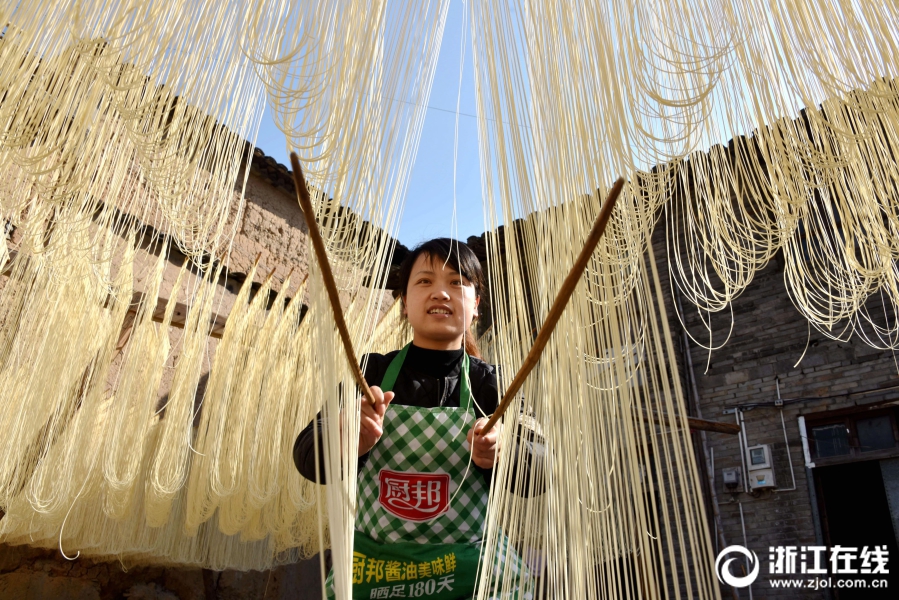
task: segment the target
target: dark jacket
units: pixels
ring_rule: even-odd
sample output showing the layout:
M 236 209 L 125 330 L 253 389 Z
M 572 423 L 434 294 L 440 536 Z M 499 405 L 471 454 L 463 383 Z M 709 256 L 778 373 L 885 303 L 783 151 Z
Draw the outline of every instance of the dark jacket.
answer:
M 427 408 L 460 406 L 460 388 L 461 360 L 450 366 L 444 377 L 437 377 L 427 374 L 416 368 L 416 356 L 410 351 L 393 387 L 395 395 L 392 403 Z M 469 374 L 474 410 L 478 418 L 491 415 L 496 410 L 498 399 L 497 373 L 495 367 L 470 356 Z M 325 483 L 323 441 L 321 430 L 322 418 L 321 414 L 297 436 L 293 453 L 295 463 L 301 475 L 312 481 L 316 481 L 315 454 L 313 426 L 317 424 L 319 431 L 319 474 L 318 481 Z M 394 351 L 385 355 L 369 354 L 364 376 L 370 386 L 380 386 L 389 364 L 400 351 Z M 489 486 L 492 469 L 483 469 L 472 463 L 472 467 L 480 472 Z M 359 458 L 359 470 L 367 463 L 368 453 Z M 511 482 L 519 478 L 512 476 Z M 530 469 L 530 459 L 526 464 Z

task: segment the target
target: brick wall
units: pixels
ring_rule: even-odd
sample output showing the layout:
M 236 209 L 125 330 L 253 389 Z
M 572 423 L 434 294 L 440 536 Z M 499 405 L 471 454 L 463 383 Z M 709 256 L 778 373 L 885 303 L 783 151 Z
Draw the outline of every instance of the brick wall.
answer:
M 796 481 L 796 490 L 762 491 L 755 497 L 745 493 L 731 495 L 723 486 L 721 472 L 723 468 L 742 467 L 737 436 L 707 433 L 708 447 L 714 458 L 715 481 L 726 544 L 741 544 L 757 552 L 762 564 L 759 581 L 753 585 L 753 598 L 823 598 L 822 591 L 776 590 L 763 581 L 768 570 L 768 547 L 782 545 L 816 545 L 815 523 L 797 417 L 899 397 L 899 390 L 848 397 L 844 394 L 899 384 L 894 353 L 872 348 L 855 337 L 849 342 L 837 342 L 814 330 L 792 304 L 784 288 L 782 265 L 773 260 L 733 303 L 733 332 L 722 349 L 709 352 L 691 341 L 690 352 L 703 418 L 734 423 L 736 417 L 723 411 L 742 404 L 776 400 L 778 378 L 783 399 L 809 398 L 782 408 L 787 440 L 785 444 L 780 408 L 762 407 L 743 412 L 748 445 L 771 444 L 777 487 L 793 488 L 787 450 L 788 446 Z M 695 308 L 684 303 L 686 327 L 697 340 L 710 340 Z M 729 314 L 712 315 L 711 341 L 719 346 L 726 338 L 731 325 Z M 683 331 L 675 316 L 669 292 L 667 304 L 673 335 Z M 664 258 L 664 238 L 656 235 L 656 257 Z M 722 585 L 722 596 L 732 598 L 732 588 Z M 749 598 L 744 589 L 740 597 Z
M 321 598 L 318 558 L 261 573 L 228 571 L 220 573 L 198 569 L 165 568 L 156 566 L 125 565 L 83 558 L 68 562 L 58 551 L 0 544 L 0 598 L 52 598 L 85 600 L 123 598 L 166 600 L 252 598 Z M 293 192 L 293 183 L 286 168 L 257 150 L 246 184 L 246 205 L 238 224 L 230 256 L 228 277 L 221 280 L 216 313 L 224 317 L 230 312 L 237 293 L 256 257 L 261 258 L 253 283 L 259 284 L 274 270 L 272 296 L 278 291 L 289 272 L 293 271 L 288 297 L 294 294 L 308 272 L 307 227 Z M 170 336 L 173 352 L 168 359 L 158 395 L 161 400 L 169 393 L 183 330 L 171 327 Z M 160 294 L 162 301 L 170 297 L 184 257 L 175 251 L 169 257 Z M 135 291 L 144 291 L 147 274 L 158 257 L 140 250 L 135 259 Z M 208 342 L 208 359 L 204 364 L 198 396 L 203 394 L 205 377 L 211 366 L 218 340 L 210 338 Z M 389 292 L 385 292 L 381 310 L 386 313 L 394 300 Z M 112 365 L 110 376 L 115 380 L 121 356 Z M 7 278 L 0 277 L 0 290 Z

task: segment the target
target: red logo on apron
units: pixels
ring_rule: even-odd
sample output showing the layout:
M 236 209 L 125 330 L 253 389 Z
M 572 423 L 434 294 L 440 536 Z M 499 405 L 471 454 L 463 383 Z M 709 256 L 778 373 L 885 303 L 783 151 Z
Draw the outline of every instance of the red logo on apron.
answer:
M 400 472 L 382 469 L 379 474 L 380 489 L 379 494 L 379 501 L 385 510 L 400 518 L 412 521 L 424 521 L 429 520 L 447 511 L 449 507 L 449 488 L 450 478 L 448 474 L 432 473 Z

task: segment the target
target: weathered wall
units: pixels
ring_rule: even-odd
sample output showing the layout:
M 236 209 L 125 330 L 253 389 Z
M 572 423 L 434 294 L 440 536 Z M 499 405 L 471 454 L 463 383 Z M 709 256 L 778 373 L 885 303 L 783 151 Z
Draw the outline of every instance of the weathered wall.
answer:
M 0 544 L 0 598 L 70 598 L 75 599 L 114 598 L 203 599 L 220 598 L 320 598 L 319 562 L 314 559 L 264 572 L 223 572 L 131 565 L 80 558 L 73 561 L 66 560 L 56 551 Z M 214 312 L 225 317 L 232 308 L 236 294 L 253 262 L 261 257 L 253 283 L 260 284 L 274 270 L 273 293 L 278 291 L 287 274 L 294 271 L 288 297 L 293 295 L 308 272 L 307 227 L 293 193 L 292 182 L 285 168 L 257 150 L 246 188 L 246 205 L 238 224 L 230 256 L 228 278 L 221 280 Z M 169 332 L 172 349 L 158 394 L 164 400 L 170 389 L 183 330 L 172 327 Z M 175 252 L 166 266 L 160 300 L 170 297 L 184 257 Z M 142 291 L 149 270 L 157 256 L 141 250 L 137 255 L 135 290 Z M 210 337 L 202 375 L 208 375 L 219 341 Z M 394 299 L 385 291 L 382 306 L 383 313 L 389 309 Z M 121 359 L 120 355 L 110 370 L 110 379 L 115 380 Z M 198 397 L 204 392 L 202 377 Z M 189 302 L 185 297 L 179 297 L 179 302 Z M 0 287 L 7 278 L 0 277 Z
M 235 237 L 229 263 L 231 270 L 237 273 L 246 273 L 258 255 L 260 260 L 255 280 L 260 283 L 274 269 L 275 291 L 279 290 L 280 286 L 291 270 L 294 270 L 290 291 L 291 296 L 299 286 L 308 270 L 307 246 L 306 242 L 308 229 L 296 199 L 280 188 L 276 187 L 254 168 L 249 175 L 246 188 L 247 201 L 241 224 Z
M 267 572 L 244 572 L 227 571 L 220 573 L 198 569 L 187 569 L 129 565 L 127 571 L 121 563 L 96 561 L 80 558 L 69 562 L 61 557 L 57 551 L 37 549 L 23 546 L 13 547 L 0 545 L 0 598 L 11 600 L 47 599 L 60 600 L 110 600 L 124 598 L 135 600 L 289 600 L 317 599 L 321 597 L 319 561 L 315 559 L 281 567 Z
M 789 456 L 781 422 L 781 409 L 763 406 L 744 413 L 748 445 L 771 444 L 777 485 L 783 491 L 761 491 L 756 498 L 745 493 L 731 495 L 722 484 L 721 469 L 742 466 L 737 436 L 707 433 L 708 445 L 714 457 L 715 483 L 720 506 L 723 529 L 727 544 L 743 544 L 757 552 L 762 563 L 759 580 L 753 586 L 754 598 L 822 598 L 823 591 L 772 589 L 764 580 L 768 571 L 768 546 L 816 545 L 815 525 L 797 417 L 822 411 L 861 405 L 899 396 L 899 390 L 849 397 L 844 394 L 899 384 L 893 352 L 876 350 L 854 337 L 851 342 L 837 342 L 812 329 L 789 300 L 784 287 L 782 266 L 773 260 L 733 303 L 733 332 L 724 347 L 710 353 L 691 341 L 691 357 L 703 418 L 734 423 L 736 417 L 723 411 L 738 405 L 757 402 L 773 402 L 777 397 L 776 377 L 783 399 L 804 398 L 810 399 L 782 407 L 788 442 Z M 729 314 L 712 315 L 712 342 L 718 346 L 727 338 L 731 323 Z M 685 304 L 687 330 L 698 340 L 710 340 L 695 308 Z M 790 456 L 796 480 L 796 490 L 782 489 L 793 487 L 790 471 Z M 722 585 L 722 596 L 731 598 L 732 588 Z M 672 331 L 679 335 L 682 329 L 672 317 Z M 663 246 L 656 244 L 658 258 L 665 256 Z M 669 298 L 668 312 L 675 315 Z

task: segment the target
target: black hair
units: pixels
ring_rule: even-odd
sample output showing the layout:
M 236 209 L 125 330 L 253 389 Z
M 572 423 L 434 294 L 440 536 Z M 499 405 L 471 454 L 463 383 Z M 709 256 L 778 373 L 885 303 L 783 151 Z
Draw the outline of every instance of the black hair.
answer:
M 482 293 L 486 290 L 486 281 L 478 258 L 468 245 L 450 238 L 435 238 L 418 245 L 404 258 L 399 270 L 399 292 L 404 299 L 407 291 L 413 265 L 419 257 L 423 255 L 433 260 L 438 260 L 446 264 L 469 281 L 473 286 L 477 297 L 481 297 Z M 465 349 L 468 354 L 480 358 L 480 353 L 472 333 L 468 332 L 465 336 Z

